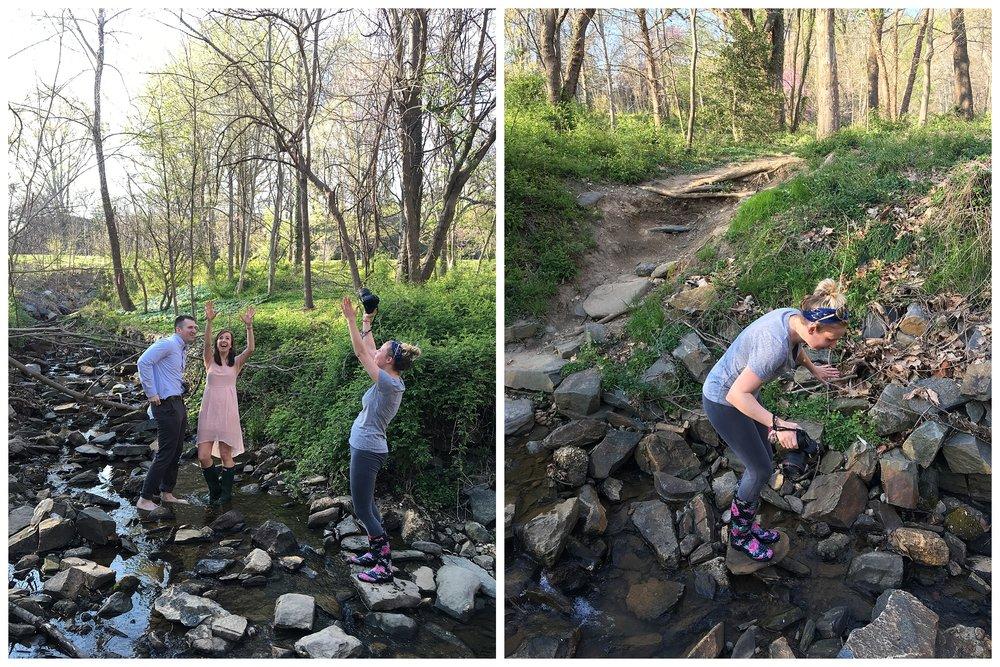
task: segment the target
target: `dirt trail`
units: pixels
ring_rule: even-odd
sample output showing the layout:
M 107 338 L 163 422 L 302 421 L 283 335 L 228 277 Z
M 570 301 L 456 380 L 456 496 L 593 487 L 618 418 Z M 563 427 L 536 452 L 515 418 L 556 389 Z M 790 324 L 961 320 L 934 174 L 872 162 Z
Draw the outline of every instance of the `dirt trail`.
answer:
M 557 331 L 572 329 L 587 318 L 580 308 L 582 303 L 594 288 L 623 275 L 635 275 L 636 266 L 642 263 L 660 264 L 674 260 L 688 260 L 711 239 L 725 232 L 742 198 L 767 187 L 773 187 L 802 162 L 799 158 L 788 156 L 771 156 L 746 162 L 726 164 L 700 173 L 673 175 L 636 185 L 619 185 L 596 188 L 585 192 L 579 187 L 581 200 L 600 194 L 600 199 L 593 206 L 599 217 L 592 230 L 596 247 L 581 259 L 577 281 L 560 286 L 544 324 L 554 326 Z M 668 233 L 656 229 L 669 225 L 686 227 L 688 231 Z

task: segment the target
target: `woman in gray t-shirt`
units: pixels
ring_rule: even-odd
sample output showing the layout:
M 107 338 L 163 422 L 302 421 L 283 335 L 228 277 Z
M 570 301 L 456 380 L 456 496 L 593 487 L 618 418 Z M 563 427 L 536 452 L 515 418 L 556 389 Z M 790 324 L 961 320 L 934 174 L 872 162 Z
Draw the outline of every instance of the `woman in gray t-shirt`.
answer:
M 341 306 L 348 325 L 354 352 L 374 383 L 362 396 L 362 409 L 352 426 L 349 440 L 351 456 L 349 479 L 354 513 L 364 526 L 368 535 L 370 550 L 361 556 L 352 556 L 348 559 L 350 563 L 371 568 L 357 574 L 359 580 L 371 583 L 380 583 L 392 580 L 391 548 L 374 497 L 375 484 L 378 472 L 385 463 L 388 451 L 386 430 L 399 409 L 405 387 L 401 375 L 421 353 L 418 347 L 393 340 L 376 347 L 371 328 L 375 313 L 365 313 L 362 321 L 363 331 L 359 331 L 354 307 L 349 297 L 344 297 Z
M 753 519 L 760 506 L 760 492 L 773 470 L 772 442 L 776 441 L 785 449 L 797 449 L 796 423 L 780 419 L 763 407 L 759 400 L 759 392 L 762 385 L 799 364 L 805 365 L 817 379 L 826 382 L 839 378 L 839 372 L 835 367 L 814 364 L 804 352 L 803 343 L 814 349 L 831 349 L 846 332 L 848 316 L 839 286 L 831 278 L 821 281 L 814 292 L 803 300 L 801 309 L 784 308 L 771 311 L 750 324 L 734 341 L 710 372 L 703 386 L 703 407 L 712 425 L 746 467 L 731 506 L 730 545 L 758 561 L 771 560 L 774 551 L 766 545 L 779 541 L 777 531 L 764 529 Z

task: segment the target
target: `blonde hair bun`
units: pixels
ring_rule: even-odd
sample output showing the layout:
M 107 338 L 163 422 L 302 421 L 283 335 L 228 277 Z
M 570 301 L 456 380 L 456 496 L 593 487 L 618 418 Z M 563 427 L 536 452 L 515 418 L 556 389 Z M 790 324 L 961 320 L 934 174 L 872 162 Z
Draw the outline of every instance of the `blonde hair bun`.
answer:
M 808 310 L 821 307 L 838 309 L 846 305 L 846 297 L 840 284 L 832 278 L 827 278 L 820 281 L 811 295 L 805 297 L 802 302 L 802 310 Z

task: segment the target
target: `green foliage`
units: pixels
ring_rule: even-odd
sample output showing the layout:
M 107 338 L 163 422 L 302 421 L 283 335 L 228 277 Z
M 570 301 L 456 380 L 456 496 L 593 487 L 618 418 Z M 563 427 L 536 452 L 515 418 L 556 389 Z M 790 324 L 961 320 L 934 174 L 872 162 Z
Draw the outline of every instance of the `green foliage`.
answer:
M 826 394 L 792 395 L 785 393 L 780 380 L 766 384 L 761 390 L 761 401 L 764 407 L 786 419 L 816 422 L 823 424 L 823 444 L 826 448 L 844 452 L 860 438 L 875 446 L 882 444 L 883 438 L 877 435 L 874 424 L 866 412 L 857 412 L 848 416 L 832 409 L 831 400 Z
M 493 468 L 494 448 L 495 316 L 494 275 L 463 267 L 419 287 L 394 282 L 391 262 L 382 258 L 365 284 L 380 296 L 382 306 L 374 327 L 378 343 L 392 338 L 420 345 L 423 354 L 403 377 L 407 388 L 398 414 L 388 429 L 390 453 L 387 470 L 379 477 L 396 493 L 409 493 L 432 508 L 455 504 L 460 485 L 473 472 Z M 242 345 L 243 327 L 235 317 L 250 302 L 258 303 L 255 330 L 257 351 L 239 383 L 243 424 L 249 443 L 278 442 L 282 456 L 297 463 L 290 480 L 317 473 L 328 474 L 335 489 L 346 492 L 349 457 L 348 434 L 361 407 L 360 398 L 372 381 L 354 356 L 339 302 L 350 284 L 346 269 L 327 267 L 334 280 L 314 287 L 315 311 L 303 311 L 300 287 L 266 298 L 266 266 L 252 266 L 244 295 L 236 297 L 228 283 L 203 287 L 221 312 L 215 327 L 229 326 L 236 331 L 237 345 Z M 104 305 L 91 307 L 89 314 L 99 325 L 113 328 L 136 327 L 147 332 L 169 331 L 173 312 L 129 316 Z M 199 405 L 192 403 L 193 417 Z

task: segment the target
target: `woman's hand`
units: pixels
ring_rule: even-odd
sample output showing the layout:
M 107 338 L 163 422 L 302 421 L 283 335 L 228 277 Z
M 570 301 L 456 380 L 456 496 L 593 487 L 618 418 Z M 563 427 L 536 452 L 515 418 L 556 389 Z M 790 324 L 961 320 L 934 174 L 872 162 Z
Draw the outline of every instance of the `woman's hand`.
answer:
M 827 383 L 840 378 L 841 374 L 840 370 L 834 366 L 822 364 L 814 365 L 813 372 L 814 377 L 821 382 Z
M 216 313 L 214 305 L 214 301 L 210 300 L 205 302 L 205 315 L 206 321 L 211 322 L 215 317 L 217 313 Z
M 349 296 L 345 296 L 341 303 L 342 310 L 344 315 L 347 320 L 352 322 L 356 321 L 356 312 L 353 304 Z
M 255 314 L 255 306 L 249 306 L 248 308 L 240 318 L 248 328 L 249 327 L 252 326 L 253 319 Z
M 783 449 L 792 450 L 798 449 L 797 435 L 796 431 L 800 426 L 796 423 L 776 418 L 775 423 L 782 428 L 795 429 L 795 430 L 789 430 L 771 431 L 769 438 L 772 443 L 777 442 Z

